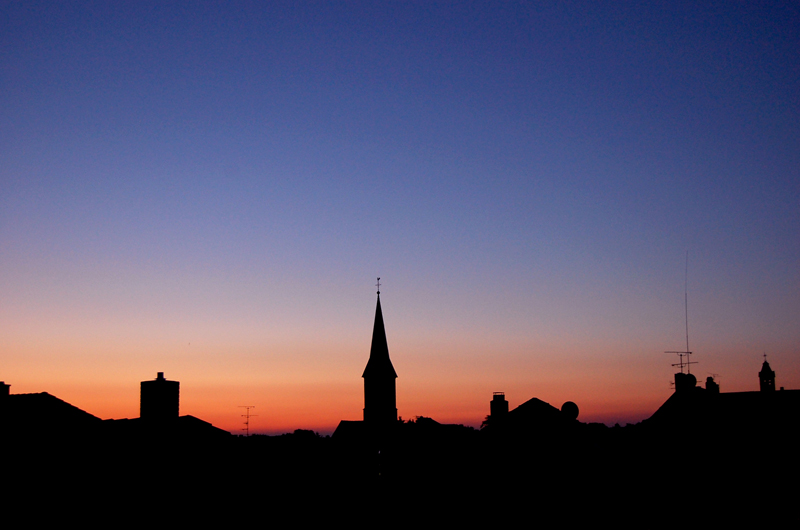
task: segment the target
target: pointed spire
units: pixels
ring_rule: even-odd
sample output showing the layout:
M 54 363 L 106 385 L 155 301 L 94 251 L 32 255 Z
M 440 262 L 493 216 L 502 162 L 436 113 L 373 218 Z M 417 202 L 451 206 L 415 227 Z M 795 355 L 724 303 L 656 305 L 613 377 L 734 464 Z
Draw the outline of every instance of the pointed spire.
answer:
M 388 425 L 397 421 L 396 393 L 396 381 L 397 375 L 390 360 L 380 301 L 380 291 L 378 290 L 377 301 L 370 354 L 367 365 L 363 373 L 365 402 L 364 411 L 364 421 L 374 425 Z M 378 289 L 380 289 L 380 284 L 378 280 Z
M 380 301 L 380 291 L 378 291 L 377 302 L 369 360 L 362 377 L 388 377 L 397 378 L 397 375 L 390 360 Z

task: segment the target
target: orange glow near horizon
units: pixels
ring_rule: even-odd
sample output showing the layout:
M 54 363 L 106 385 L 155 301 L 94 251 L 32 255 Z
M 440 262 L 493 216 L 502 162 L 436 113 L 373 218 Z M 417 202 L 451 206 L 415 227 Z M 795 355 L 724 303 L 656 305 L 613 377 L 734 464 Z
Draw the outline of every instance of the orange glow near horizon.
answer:
M 238 362 L 222 362 L 214 355 L 174 356 L 169 359 L 154 354 L 106 362 L 90 352 L 82 356 L 44 358 L 33 354 L 24 361 L 12 356 L 6 368 L 12 393 L 47 392 L 105 420 L 139 417 L 139 381 L 154 379 L 157 371 L 163 371 L 168 379 L 181 381 L 181 415 L 192 415 L 238 435 L 244 431 L 243 405 L 254 406 L 250 433 L 276 434 L 305 428 L 325 434 L 331 433 L 341 420 L 361 420 L 363 403 L 363 381 L 360 376 L 367 354 L 347 355 L 345 349 L 321 357 L 301 348 L 293 355 L 310 361 L 299 365 L 286 362 L 287 355 L 276 359 L 245 354 L 235 356 Z M 640 356 L 612 365 L 592 356 L 561 350 L 558 355 L 517 357 L 506 355 L 503 370 L 493 365 L 489 357 L 462 347 L 460 355 L 439 354 L 435 358 L 423 355 L 420 348 L 396 349 L 393 358 L 399 376 L 397 388 L 398 415 L 405 419 L 426 415 L 444 423 L 460 423 L 478 427 L 488 413 L 492 391 L 504 391 L 512 409 L 534 396 L 559 408 L 567 400 L 578 404 L 583 422 L 634 423 L 650 416 L 670 394 L 671 371 L 664 361 L 656 370 L 646 370 L 652 359 Z M 720 360 L 713 351 L 705 356 L 706 365 L 723 360 L 742 367 L 733 378 L 725 374 L 721 381 L 723 391 L 757 390 L 758 359 L 745 352 L 725 353 Z M 789 387 L 798 374 L 780 368 L 783 355 L 774 355 L 773 367 L 778 373 L 778 385 Z M 49 369 L 31 370 L 31 358 Z M 140 367 L 145 363 L 156 368 L 146 371 Z M 696 372 L 702 384 L 702 372 Z
M 171 338 L 179 332 L 137 336 L 133 332 L 117 333 L 111 328 L 90 335 L 87 322 L 77 327 L 55 326 L 38 335 L 23 328 L 7 335 L 3 377 L 13 393 L 45 391 L 105 420 L 139 417 L 139 382 L 154 379 L 158 371 L 181 383 L 181 414 L 190 414 L 236 434 L 243 431 L 242 405 L 255 406 L 250 432 L 274 434 L 305 428 L 326 434 L 332 432 L 341 420 L 361 420 L 363 404 L 363 369 L 368 359 L 372 308 L 358 317 L 361 325 L 343 329 L 327 324 L 300 342 L 290 334 L 238 333 L 236 327 L 220 326 L 216 332 L 193 333 L 193 340 L 180 343 Z M 390 355 L 398 373 L 397 394 L 398 414 L 406 420 L 423 415 L 444 423 L 460 423 L 478 427 L 488 413 L 492 391 L 504 391 L 512 409 L 534 396 L 559 408 L 566 400 L 578 403 L 581 421 L 626 424 L 648 418 L 670 394 L 673 358 L 660 350 L 646 349 L 649 341 L 642 339 L 619 342 L 609 338 L 531 334 L 532 338 L 504 338 L 501 333 L 484 330 L 464 330 L 461 336 L 448 337 L 430 329 L 417 335 L 414 322 L 395 317 L 392 305 L 385 313 Z M 723 392 L 756 390 L 761 359 L 749 344 L 698 344 L 694 371 L 702 384 L 708 372 L 716 372 Z M 791 344 L 771 344 L 769 357 L 780 387 L 797 388 L 800 375 Z

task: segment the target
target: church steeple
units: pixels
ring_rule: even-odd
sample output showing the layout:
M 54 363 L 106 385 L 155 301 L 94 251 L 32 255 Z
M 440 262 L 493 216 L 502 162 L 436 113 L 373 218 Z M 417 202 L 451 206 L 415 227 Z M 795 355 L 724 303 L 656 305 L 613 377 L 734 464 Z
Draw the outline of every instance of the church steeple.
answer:
M 364 421 L 378 423 L 389 423 L 397 420 L 396 396 L 396 381 L 397 375 L 391 362 L 389 355 L 380 301 L 380 291 L 378 291 L 377 302 L 369 360 L 363 374 L 365 398 Z
M 764 354 L 764 360 L 761 371 L 759 372 L 760 390 L 763 392 L 771 392 L 776 390 L 775 382 L 775 372 L 771 368 L 769 364 L 766 359 L 766 354 Z

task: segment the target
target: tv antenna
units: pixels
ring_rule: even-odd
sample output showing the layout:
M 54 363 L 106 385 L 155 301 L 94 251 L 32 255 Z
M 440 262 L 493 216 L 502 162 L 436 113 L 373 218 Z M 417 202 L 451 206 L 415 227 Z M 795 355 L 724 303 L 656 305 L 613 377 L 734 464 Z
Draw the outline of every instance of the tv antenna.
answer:
M 690 364 L 698 364 L 694 361 L 690 361 L 689 355 L 693 353 L 689 351 L 668 351 L 664 353 L 673 353 L 678 354 L 679 358 L 679 363 L 673 363 L 671 366 L 680 368 L 680 373 L 684 373 L 684 368 L 686 368 L 686 374 L 690 373 Z
M 698 363 L 690 360 L 690 356 L 693 352 L 689 348 L 688 315 L 688 250 L 686 251 L 685 272 L 685 291 L 684 295 L 685 307 L 685 329 L 686 349 L 683 351 L 668 351 L 664 353 L 674 353 L 679 355 L 679 363 L 673 364 L 671 365 L 680 368 L 680 373 L 684 373 L 684 366 L 686 369 L 686 374 L 690 373 L 690 365 Z
M 241 416 L 246 418 L 244 423 L 246 427 L 240 430 L 246 430 L 246 436 L 249 437 L 249 428 L 250 418 L 259 415 L 251 414 L 249 410 L 255 408 L 255 406 L 239 406 L 239 408 L 245 408 L 247 413 Z

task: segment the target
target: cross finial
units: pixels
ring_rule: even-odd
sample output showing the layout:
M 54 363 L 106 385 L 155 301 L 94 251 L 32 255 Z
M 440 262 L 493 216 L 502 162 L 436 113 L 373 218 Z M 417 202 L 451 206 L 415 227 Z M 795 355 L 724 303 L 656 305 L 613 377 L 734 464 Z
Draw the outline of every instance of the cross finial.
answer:
M 377 283 L 376 285 L 378 289 L 377 294 L 380 294 L 380 277 L 377 278 Z
M 764 351 L 763 355 L 764 359 L 764 363 L 765 361 L 766 363 L 767 355 Z

